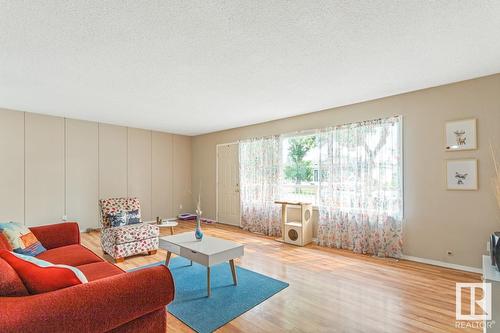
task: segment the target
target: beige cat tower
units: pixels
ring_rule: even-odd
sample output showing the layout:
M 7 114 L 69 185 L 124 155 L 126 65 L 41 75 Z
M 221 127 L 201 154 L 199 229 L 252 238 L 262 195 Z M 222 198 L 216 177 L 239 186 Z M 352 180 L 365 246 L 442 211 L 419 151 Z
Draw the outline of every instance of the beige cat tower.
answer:
M 276 240 L 283 242 L 299 246 L 303 246 L 312 242 L 312 204 L 310 203 L 280 201 L 275 201 L 276 204 L 282 204 L 282 224 L 281 228 L 282 234 L 282 238 Z M 287 212 L 288 206 L 300 206 L 301 213 L 299 221 L 288 221 L 287 216 Z

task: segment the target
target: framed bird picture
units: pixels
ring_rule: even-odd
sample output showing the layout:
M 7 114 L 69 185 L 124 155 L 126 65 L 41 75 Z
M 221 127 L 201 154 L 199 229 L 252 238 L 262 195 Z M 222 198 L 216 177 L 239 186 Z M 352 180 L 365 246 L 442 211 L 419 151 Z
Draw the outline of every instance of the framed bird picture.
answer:
M 448 190 L 478 190 L 477 159 L 451 159 L 446 161 L 447 187 Z
M 477 147 L 476 118 L 460 120 L 446 122 L 445 128 L 446 142 L 446 151 L 468 150 L 472 150 L 477 149 Z

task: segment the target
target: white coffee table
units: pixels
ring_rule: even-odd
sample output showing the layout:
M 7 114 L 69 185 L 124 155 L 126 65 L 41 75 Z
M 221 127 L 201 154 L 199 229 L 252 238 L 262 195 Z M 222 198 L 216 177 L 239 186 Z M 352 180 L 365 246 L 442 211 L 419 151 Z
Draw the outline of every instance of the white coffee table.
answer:
M 204 236 L 202 240 L 196 240 L 193 232 L 187 232 L 170 236 L 159 237 L 159 247 L 167 251 L 167 257 L 164 265 L 168 266 L 172 252 L 173 253 L 207 267 L 207 293 L 209 298 L 211 293 L 210 282 L 210 267 L 224 262 L 229 261 L 233 279 L 233 283 L 237 286 L 237 274 L 234 259 L 244 256 L 244 245 L 234 242 L 218 238 L 208 236 Z

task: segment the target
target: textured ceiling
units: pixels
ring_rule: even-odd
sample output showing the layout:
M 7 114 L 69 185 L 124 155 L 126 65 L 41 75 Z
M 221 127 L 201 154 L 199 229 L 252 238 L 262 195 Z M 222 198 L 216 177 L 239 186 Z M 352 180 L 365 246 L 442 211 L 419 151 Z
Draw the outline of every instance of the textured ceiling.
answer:
M 250 1 L 22 1 L 0 0 L 0 107 L 193 135 L 266 121 L 500 72 L 500 1 Z

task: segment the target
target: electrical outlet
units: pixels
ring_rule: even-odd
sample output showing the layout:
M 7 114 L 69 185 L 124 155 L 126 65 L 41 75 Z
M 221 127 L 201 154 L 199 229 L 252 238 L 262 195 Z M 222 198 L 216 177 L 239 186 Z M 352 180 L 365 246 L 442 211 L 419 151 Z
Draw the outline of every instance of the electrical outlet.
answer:
M 183 209 L 183 205 L 181 203 L 179 206 L 180 211 L 181 210 Z

